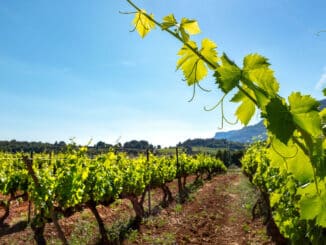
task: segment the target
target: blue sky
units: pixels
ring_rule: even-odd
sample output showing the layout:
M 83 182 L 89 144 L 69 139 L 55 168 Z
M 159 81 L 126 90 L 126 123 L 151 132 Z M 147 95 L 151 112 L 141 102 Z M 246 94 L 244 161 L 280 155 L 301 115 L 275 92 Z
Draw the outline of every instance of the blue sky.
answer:
M 14 0 L 16 1 L 0 1 L 0 27 L 1 31 L 0 46 L 0 140 L 32 140 L 52 142 L 62 140 L 67 141 L 74 136 L 77 142 L 83 144 L 92 139 L 95 144 L 99 139 L 112 144 L 119 139 L 123 142 L 133 139 L 145 139 L 155 144 L 172 145 L 190 138 L 208 138 L 214 135 L 221 123 L 219 111 L 205 112 L 202 107 L 212 105 L 223 95 L 214 88 L 214 78 L 210 77 L 201 83 L 206 88 L 214 89 L 210 94 L 198 90 L 195 100 L 189 104 L 187 100 L 192 96 L 192 90 L 182 80 L 182 73 L 175 72 L 176 54 L 182 45 L 167 34 L 157 29 L 151 33 L 143 40 L 134 32 L 130 32 L 133 16 L 119 14 L 118 11 L 128 11 L 132 10 L 124 0 L 72 1 Z M 195 40 L 207 37 L 214 40 L 218 45 L 219 54 L 225 52 L 240 65 L 243 57 L 248 53 L 257 52 L 269 58 L 280 84 L 280 95 L 287 96 L 292 90 L 311 94 L 318 99 L 322 99 L 321 88 L 326 87 L 326 33 L 315 34 L 319 31 L 326 29 L 326 1 L 280 0 L 273 1 L 267 0 L 230 0 L 226 1 L 212 0 L 181 0 L 173 1 L 139 0 L 134 2 L 149 12 L 153 12 L 158 19 L 172 12 L 178 18 L 185 17 L 198 19 L 202 32 Z M 227 114 L 231 119 L 236 105 L 226 104 Z M 238 128 L 242 125 L 232 126 L 224 125 L 224 130 Z M 258 113 L 251 123 L 259 121 Z

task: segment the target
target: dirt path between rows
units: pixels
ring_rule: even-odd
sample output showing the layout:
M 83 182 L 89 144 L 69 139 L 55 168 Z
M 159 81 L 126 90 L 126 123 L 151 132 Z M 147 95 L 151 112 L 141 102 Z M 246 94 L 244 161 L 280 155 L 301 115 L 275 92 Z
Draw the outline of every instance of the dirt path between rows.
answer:
M 255 193 L 246 178 L 240 172 L 235 172 L 224 175 L 220 175 L 207 182 L 198 190 L 190 196 L 190 201 L 183 205 L 176 204 L 167 209 L 163 210 L 160 215 L 147 219 L 140 228 L 140 231 L 123 244 L 213 244 L 226 245 L 249 244 L 273 244 L 266 235 L 266 232 L 261 220 L 252 221 L 250 214 L 250 210 L 255 200 Z

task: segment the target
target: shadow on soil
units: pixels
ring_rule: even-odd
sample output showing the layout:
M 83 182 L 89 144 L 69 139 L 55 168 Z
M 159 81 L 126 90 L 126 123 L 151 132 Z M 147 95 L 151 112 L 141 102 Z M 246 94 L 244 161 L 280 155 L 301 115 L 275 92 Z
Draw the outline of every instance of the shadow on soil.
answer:
M 27 221 L 21 221 L 12 226 L 8 226 L 10 225 L 3 223 L 4 224 L 0 224 L 0 237 L 10 234 L 22 231 L 27 227 L 28 223 Z

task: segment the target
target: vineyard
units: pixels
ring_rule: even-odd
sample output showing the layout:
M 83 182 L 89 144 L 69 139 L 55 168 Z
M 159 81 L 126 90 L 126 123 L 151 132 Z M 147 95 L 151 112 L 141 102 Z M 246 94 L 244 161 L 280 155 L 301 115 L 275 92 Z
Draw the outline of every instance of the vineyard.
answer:
M 104 154 L 90 155 L 86 147 L 68 147 L 67 151 L 60 153 L 0 153 L 0 240 L 5 238 L 5 244 L 11 244 L 11 235 L 18 237 L 29 228 L 33 232 L 32 239 L 22 239 L 20 243 L 41 244 L 80 244 L 80 240 L 74 240 L 69 224 L 80 222 L 82 216 L 92 217 L 96 222 L 97 235 L 92 235 L 90 240 L 86 239 L 87 227 L 92 226 L 88 221 L 77 227 L 79 236 L 84 238 L 84 244 L 299 244 L 326 245 L 326 108 L 322 109 L 318 100 L 307 94 L 295 91 L 283 98 L 280 94 L 280 85 L 271 67 L 269 59 L 258 53 L 250 53 L 243 58 L 241 66 L 237 64 L 225 53 L 220 54 L 217 43 L 207 37 L 198 42 L 201 31 L 197 20 L 184 17 L 179 20 L 171 13 L 158 19 L 155 15 L 139 7 L 131 0 L 126 0 L 131 10 L 119 13 L 131 17 L 132 31 L 144 38 L 155 29 L 159 29 L 181 44 L 177 55 L 176 70 L 181 72 L 185 83 L 193 89 L 192 101 L 196 95 L 196 88 L 209 93 L 200 83 L 211 75 L 216 89 L 223 94 L 214 106 L 204 109 L 209 112 L 220 108 L 221 125 L 240 123 L 246 127 L 257 114 L 267 128 L 267 140 L 258 140 L 249 146 L 241 160 L 243 174 L 237 170 L 227 169 L 223 162 L 214 155 L 204 154 L 188 155 L 181 149 L 177 147 L 172 155 L 158 155 L 148 150 L 136 155 L 129 155 L 114 148 Z M 111 222 L 129 210 L 133 212 L 127 223 L 118 225 L 116 234 Z M 224 103 L 236 103 L 238 107 L 234 113 L 236 123 L 226 117 Z M 23 225 L 13 222 L 19 212 L 24 213 Z M 261 227 L 266 227 L 271 238 L 265 237 Z M 326 87 L 322 93 L 326 97 Z M 108 231 L 108 222 L 112 225 Z
M 146 193 L 150 193 L 151 189 L 158 188 L 162 189 L 161 206 L 166 207 L 174 198 L 167 184 L 177 178 L 178 184 L 178 200 L 181 204 L 186 200 L 188 193 L 186 185 L 188 175 L 195 175 L 195 183 L 204 178 L 210 179 L 214 174 L 225 172 L 226 168 L 219 159 L 201 154 L 192 157 L 177 151 L 175 156 L 155 156 L 149 153 L 132 158 L 123 153 L 110 152 L 90 158 L 87 154 L 86 148 L 82 147 L 78 150 L 72 150 L 68 153 L 56 154 L 35 154 L 28 156 L 21 154 L 1 154 L 0 191 L 2 195 L 8 197 L 1 201 L 1 206 L 5 211 L 0 221 L 2 227 L 6 219 L 10 214 L 10 204 L 18 198 L 22 198 L 29 201 L 27 220 L 34 232 L 34 239 L 39 244 L 45 244 L 46 240 L 43 235 L 46 223 L 50 222 L 54 224 L 58 236 L 63 244 L 69 244 L 58 221 L 60 217 L 68 217 L 86 208 L 90 210 L 96 219 L 101 236 L 101 243 L 110 244 L 104 224 L 96 207 L 100 205 L 108 207 L 118 199 L 128 199 L 132 205 L 135 213 L 133 226 L 137 226 L 143 218 L 151 213 L 151 201 L 148 197 L 148 210 L 144 210 L 144 202 Z M 33 215 L 30 213 L 33 208 Z
M 277 228 L 284 237 L 284 244 L 287 240 L 293 244 L 326 244 L 326 160 L 325 156 L 326 142 L 325 135 L 326 109 L 320 110 L 320 103 L 310 95 L 304 95 L 299 92 L 293 92 L 286 98 L 279 96 L 279 84 L 267 58 L 257 53 L 249 54 L 243 58 L 242 68 L 233 62 L 226 53 L 219 55 L 217 49 L 217 43 L 207 38 L 203 38 L 200 46 L 192 37 L 201 33 L 198 21 L 184 17 L 178 21 L 172 13 L 164 17 L 160 23 L 153 14 L 149 14 L 131 1 L 127 0 L 134 12 L 125 12 L 134 15 L 133 21 L 134 29 L 143 38 L 156 27 L 157 27 L 182 43 L 178 54 L 179 58 L 176 65 L 177 70 L 181 70 L 187 85 L 193 87 L 194 95 L 197 87 L 205 91 L 199 83 L 209 75 L 211 70 L 214 75 L 214 81 L 218 88 L 224 95 L 214 107 L 206 110 L 213 110 L 220 107 L 222 112 L 222 123 L 232 123 L 225 116 L 223 106 L 227 98 L 234 103 L 240 103 L 235 113 L 235 118 L 244 125 L 248 124 L 258 109 L 268 132 L 267 143 L 258 143 L 249 148 L 243 159 L 243 169 L 253 183 L 259 188 L 266 211 L 266 223 L 276 224 Z M 323 89 L 324 95 L 326 97 L 326 89 Z
M 282 235 L 295 244 L 325 244 L 325 220 L 323 219 L 325 211 L 324 207 L 325 201 L 322 196 L 319 198 L 318 193 L 325 188 L 324 181 L 317 179 L 317 186 L 314 185 L 313 170 L 311 167 L 307 166 L 303 168 L 299 164 L 303 162 L 304 157 L 303 153 L 298 152 L 288 159 L 282 159 L 280 155 L 276 154 L 274 149 L 263 142 L 257 142 L 248 149 L 246 154 L 242 160 L 244 173 L 248 176 L 251 182 L 258 187 L 261 193 L 261 198 L 267 213 L 267 218 L 266 222 L 275 222 Z M 288 155 L 290 151 L 282 153 Z M 284 163 L 283 167 L 280 163 Z

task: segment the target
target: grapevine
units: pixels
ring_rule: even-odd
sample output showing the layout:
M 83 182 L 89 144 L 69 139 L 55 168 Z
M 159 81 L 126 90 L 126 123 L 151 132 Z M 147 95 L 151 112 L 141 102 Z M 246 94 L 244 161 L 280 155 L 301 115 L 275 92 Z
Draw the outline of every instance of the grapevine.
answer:
M 160 187 L 163 191 L 162 205 L 166 206 L 174 199 L 166 183 L 173 181 L 181 171 L 178 167 L 177 157 L 157 156 L 150 154 L 146 158 L 143 154 L 132 158 L 124 153 L 117 153 L 113 151 L 93 157 L 88 157 L 86 146 L 65 153 L 55 154 L 34 154 L 30 157 L 17 154 L 0 153 L 0 194 L 11 195 L 11 199 L 17 198 L 17 193 L 27 193 L 30 200 L 34 205 L 35 214 L 31 222 L 31 226 L 35 233 L 34 237 L 38 244 L 44 244 L 46 239 L 42 236 L 46 222 L 53 222 L 57 230 L 58 235 L 64 245 L 68 243 L 58 221 L 60 215 L 67 217 L 86 208 L 90 209 L 97 221 L 103 245 L 109 243 L 104 224 L 97 210 L 98 204 L 108 206 L 119 198 L 125 198 L 131 201 L 136 215 L 135 220 L 136 224 L 140 222 L 144 216 L 149 215 L 144 208 L 143 204 L 145 195 L 152 188 Z M 183 177 L 203 171 L 201 166 L 209 167 L 210 174 L 225 171 L 226 167 L 220 160 L 208 156 L 197 158 L 180 153 L 182 160 L 178 166 L 188 166 L 181 168 Z M 8 217 L 10 208 L 8 204 L 6 214 L 1 219 L 1 223 Z
M 235 112 L 236 117 L 243 125 L 248 125 L 256 110 L 260 110 L 261 116 L 268 131 L 268 138 L 266 147 L 264 151 L 268 159 L 268 164 L 259 164 L 255 167 L 258 175 L 254 173 L 251 177 L 256 178 L 255 182 L 262 187 L 267 188 L 265 191 L 271 199 L 269 201 L 274 208 L 273 215 L 282 234 L 286 237 L 295 242 L 302 230 L 294 228 L 298 225 L 306 224 L 303 235 L 304 239 L 314 244 L 325 243 L 326 223 L 326 169 L 325 154 L 326 144 L 325 135 L 326 109 L 319 111 L 319 102 L 309 95 L 303 95 L 299 92 L 292 92 L 287 99 L 278 95 L 279 85 L 267 58 L 257 53 L 250 54 L 244 57 L 242 68 L 233 62 L 227 54 L 218 55 L 217 46 L 213 41 L 207 38 L 202 39 L 201 46 L 191 39 L 192 35 L 200 34 L 200 29 L 197 21 L 186 18 L 177 21 L 172 13 L 162 18 L 162 22 L 157 21 L 154 16 L 141 9 L 130 0 L 126 0 L 136 12 L 133 24 L 139 34 L 143 39 L 156 26 L 168 33 L 181 42 L 181 48 L 178 53 L 179 59 L 176 65 L 177 69 L 182 71 L 188 86 L 197 86 L 208 74 L 209 69 L 213 71 L 216 84 L 224 94 L 222 99 L 216 107 L 220 105 L 223 111 L 223 103 L 225 96 L 232 94 L 231 102 L 240 103 Z M 268 188 L 269 177 L 264 178 L 264 173 L 275 173 L 279 173 L 280 181 L 278 185 L 283 187 Z M 288 208 L 295 211 L 289 213 L 285 212 Z M 225 119 L 222 115 L 222 126 Z M 282 203 L 277 206 L 278 200 Z

